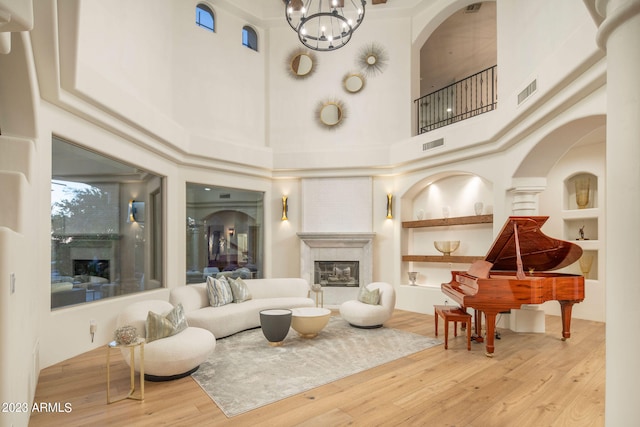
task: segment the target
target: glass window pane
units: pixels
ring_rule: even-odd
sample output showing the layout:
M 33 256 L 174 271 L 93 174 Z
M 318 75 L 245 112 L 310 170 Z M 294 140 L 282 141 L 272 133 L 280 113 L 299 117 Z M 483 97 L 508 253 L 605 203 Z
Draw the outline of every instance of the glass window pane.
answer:
M 201 27 L 213 32 L 215 31 L 215 27 L 213 11 L 205 5 L 199 4 L 196 8 L 196 24 Z
M 187 183 L 186 262 L 187 266 L 186 283 L 200 283 L 206 280 L 207 276 L 220 273 L 232 275 L 232 277 L 255 278 L 262 278 L 264 194 L 260 192 Z
M 162 285 L 162 257 L 157 254 L 162 251 L 162 213 L 161 209 L 162 177 L 157 176 L 58 139 L 54 137 L 52 145 L 51 216 L 51 307 L 55 308 L 98 300 L 114 296 L 157 288 Z

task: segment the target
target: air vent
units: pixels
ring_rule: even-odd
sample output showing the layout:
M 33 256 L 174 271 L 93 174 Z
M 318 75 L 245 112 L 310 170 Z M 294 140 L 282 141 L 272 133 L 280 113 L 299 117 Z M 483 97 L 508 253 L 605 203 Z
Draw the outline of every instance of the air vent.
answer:
M 231 194 L 230 193 L 226 193 L 224 194 L 220 194 L 219 197 L 221 199 L 229 199 L 231 198 Z
M 441 138 L 440 139 L 429 142 L 423 144 L 423 151 L 426 151 L 434 148 L 439 147 L 444 145 L 444 140 L 445 139 Z
M 475 3 L 466 7 L 465 12 L 466 13 L 476 13 L 480 10 L 482 3 Z
M 537 80 L 533 80 L 525 89 L 518 94 L 518 105 L 519 105 L 532 94 L 536 91 L 537 87 Z

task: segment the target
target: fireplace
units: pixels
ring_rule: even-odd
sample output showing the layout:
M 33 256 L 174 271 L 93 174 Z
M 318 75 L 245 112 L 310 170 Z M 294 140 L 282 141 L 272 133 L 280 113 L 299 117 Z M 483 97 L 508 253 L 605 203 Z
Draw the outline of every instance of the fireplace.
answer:
M 373 274 L 373 240 L 376 233 L 354 232 L 301 232 L 297 234 L 301 241 L 301 266 L 300 275 L 311 283 L 321 284 L 324 291 L 324 302 L 326 306 L 336 307 L 345 301 L 357 298 L 359 287 L 371 283 Z
M 314 283 L 318 283 L 322 286 L 346 286 L 359 287 L 359 261 L 318 261 L 317 259 L 314 263 Z
M 105 259 L 73 259 L 73 271 L 74 275 L 80 275 L 95 276 L 104 278 L 110 281 L 110 261 Z

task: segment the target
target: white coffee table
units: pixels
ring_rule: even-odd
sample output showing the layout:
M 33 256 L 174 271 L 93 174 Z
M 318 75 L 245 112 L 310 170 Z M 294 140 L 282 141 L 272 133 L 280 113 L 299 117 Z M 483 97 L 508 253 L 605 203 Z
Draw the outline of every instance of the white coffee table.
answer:
M 321 330 L 327 325 L 331 316 L 331 310 L 319 307 L 304 307 L 291 309 L 292 313 L 291 326 L 302 338 L 315 338 Z

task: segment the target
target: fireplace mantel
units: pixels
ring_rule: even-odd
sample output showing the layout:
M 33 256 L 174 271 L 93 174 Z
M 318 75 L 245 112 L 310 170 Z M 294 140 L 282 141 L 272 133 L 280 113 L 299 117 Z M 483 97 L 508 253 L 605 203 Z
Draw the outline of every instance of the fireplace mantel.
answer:
M 356 232 L 300 232 L 296 235 L 310 247 L 359 247 L 372 241 L 375 236 L 375 233 Z

